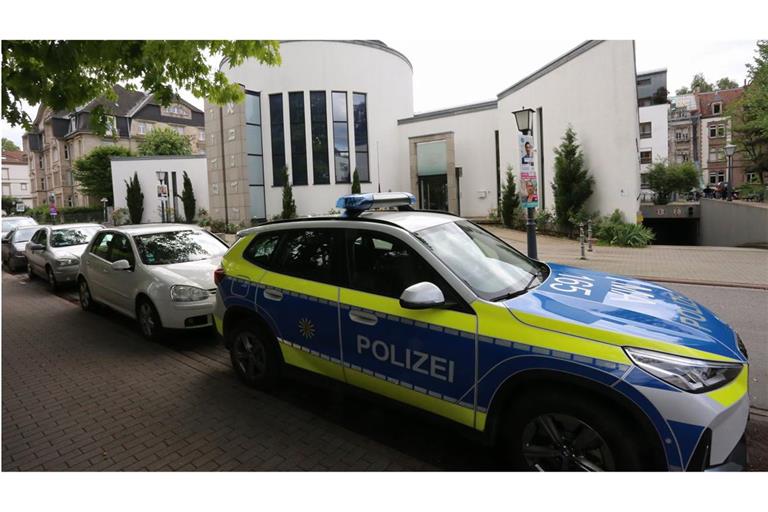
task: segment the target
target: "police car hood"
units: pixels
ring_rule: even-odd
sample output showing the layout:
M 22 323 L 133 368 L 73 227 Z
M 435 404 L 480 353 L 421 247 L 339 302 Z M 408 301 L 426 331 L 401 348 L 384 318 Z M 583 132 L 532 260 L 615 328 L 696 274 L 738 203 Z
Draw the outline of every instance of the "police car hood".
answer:
M 735 332 L 706 308 L 677 292 L 656 284 L 627 277 L 549 263 L 551 272 L 543 284 L 523 295 L 505 301 L 505 306 L 521 320 L 537 327 L 553 330 L 550 319 L 559 320 L 557 331 L 583 336 L 578 330 L 579 325 L 598 329 L 593 337 L 599 341 L 610 341 L 612 333 L 621 333 L 688 347 L 739 360 L 745 360 L 738 349 Z

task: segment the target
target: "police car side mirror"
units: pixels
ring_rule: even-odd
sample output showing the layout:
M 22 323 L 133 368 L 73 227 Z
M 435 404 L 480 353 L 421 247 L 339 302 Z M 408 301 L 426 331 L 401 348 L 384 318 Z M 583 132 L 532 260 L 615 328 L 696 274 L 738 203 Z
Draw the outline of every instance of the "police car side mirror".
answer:
M 402 293 L 399 300 L 401 307 L 407 309 L 422 309 L 437 308 L 445 305 L 445 299 L 443 294 L 439 287 L 432 283 L 428 282 L 420 282 L 405 289 Z

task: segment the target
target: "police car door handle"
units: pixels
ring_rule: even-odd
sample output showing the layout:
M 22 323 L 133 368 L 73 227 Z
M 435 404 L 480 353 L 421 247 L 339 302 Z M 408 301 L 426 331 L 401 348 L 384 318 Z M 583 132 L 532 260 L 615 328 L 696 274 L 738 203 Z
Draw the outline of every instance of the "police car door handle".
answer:
M 350 310 L 349 315 L 350 319 L 355 322 L 370 326 L 376 325 L 378 319 L 376 315 L 357 310 Z
M 275 301 L 281 301 L 283 297 L 283 293 L 281 291 L 273 289 L 265 289 L 263 293 L 264 297 L 267 299 Z

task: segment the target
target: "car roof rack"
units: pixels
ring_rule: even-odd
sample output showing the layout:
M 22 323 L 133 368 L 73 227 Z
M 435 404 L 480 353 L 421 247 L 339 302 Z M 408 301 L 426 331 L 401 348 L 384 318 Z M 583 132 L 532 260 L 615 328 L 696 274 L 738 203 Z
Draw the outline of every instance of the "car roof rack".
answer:
M 413 211 L 412 205 L 416 204 L 416 199 L 414 195 L 406 192 L 387 192 L 383 193 L 377 193 L 355 194 L 343 196 L 338 199 L 336 203 L 336 207 L 345 209 L 343 217 L 352 218 L 359 216 L 362 213 L 373 208 L 396 208 L 400 211 Z

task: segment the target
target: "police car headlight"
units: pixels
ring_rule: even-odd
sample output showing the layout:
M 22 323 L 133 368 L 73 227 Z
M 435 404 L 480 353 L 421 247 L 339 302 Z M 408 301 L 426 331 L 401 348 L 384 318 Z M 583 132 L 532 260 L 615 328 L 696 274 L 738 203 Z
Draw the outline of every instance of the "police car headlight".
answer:
M 204 300 L 210 295 L 207 290 L 200 288 L 191 286 L 179 285 L 175 285 L 170 288 L 172 302 L 188 302 Z
M 643 370 L 681 390 L 693 393 L 701 393 L 711 391 L 727 384 L 737 377 L 742 369 L 743 365 L 739 363 L 709 361 L 671 355 L 653 351 L 626 347 L 625 351 L 633 362 Z

